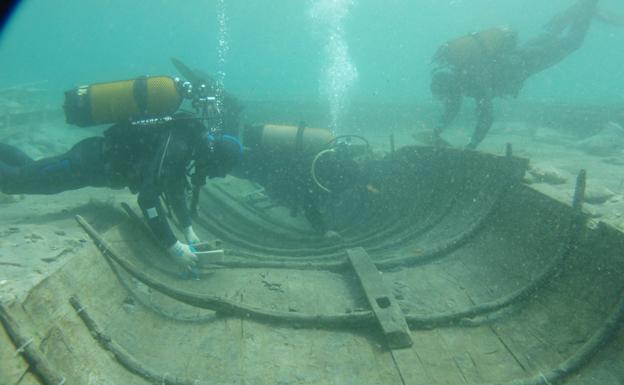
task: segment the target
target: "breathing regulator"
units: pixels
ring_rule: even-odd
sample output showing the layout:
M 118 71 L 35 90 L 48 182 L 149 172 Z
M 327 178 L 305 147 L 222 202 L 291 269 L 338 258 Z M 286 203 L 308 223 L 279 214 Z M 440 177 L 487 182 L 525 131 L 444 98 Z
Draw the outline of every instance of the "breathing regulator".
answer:
M 183 97 L 191 101 L 191 105 L 199 115 L 202 121 L 208 121 L 220 115 L 221 113 L 218 101 L 212 88 L 203 83 L 197 84 L 195 86 L 189 81 L 181 81 L 180 78 L 174 78 Z
M 358 135 L 341 135 L 333 138 L 326 144 L 325 149 L 318 152 L 313 158 L 310 169 L 310 173 L 313 181 L 320 189 L 331 194 L 334 190 L 323 179 L 319 174 L 319 166 L 326 157 L 339 167 L 346 162 L 355 162 L 359 159 L 370 156 L 371 152 L 370 144 L 366 138 Z

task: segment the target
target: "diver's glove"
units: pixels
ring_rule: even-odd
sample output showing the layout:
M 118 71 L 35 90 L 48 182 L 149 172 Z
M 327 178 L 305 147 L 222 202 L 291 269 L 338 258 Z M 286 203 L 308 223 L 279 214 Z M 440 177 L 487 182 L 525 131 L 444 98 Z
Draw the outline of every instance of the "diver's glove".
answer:
M 191 271 L 195 269 L 197 265 L 198 258 L 195 254 L 195 250 L 193 246 L 182 243 L 180 241 L 176 241 L 176 243 L 172 246 L 167 249 L 169 255 L 180 265 Z
M 479 144 L 480 143 L 474 140 L 471 140 L 465 147 L 465 149 L 470 150 L 476 150 L 476 149 Z
M 191 224 L 189 226 L 184 228 L 182 231 L 189 245 L 190 244 L 194 244 L 199 243 L 201 242 L 199 238 L 195 233 Z
M 433 131 L 431 138 L 432 146 L 437 147 L 450 147 L 450 144 L 445 140 L 441 137 L 441 135 L 443 128 L 442 126 L 436 126 Z
M 328 230 L 323 234 L 323 238 L 330 241 L 335 242 L 342 240 L 342 239 L 341 235 L 337 232 L 332 230 Z

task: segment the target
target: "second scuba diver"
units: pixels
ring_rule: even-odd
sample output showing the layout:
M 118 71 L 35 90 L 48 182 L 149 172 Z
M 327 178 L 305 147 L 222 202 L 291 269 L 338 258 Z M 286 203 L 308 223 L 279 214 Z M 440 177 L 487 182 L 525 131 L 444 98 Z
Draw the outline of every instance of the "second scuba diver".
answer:
M 360 167 L 345 144 L 338 144 L 336 139 L 328 129 L 301 126 L 264 124 L 246 126 L 243 133 L 245 153 L 239 166 L 233 171 L 232 175 L 255 182 L 263 187 L 268 197 L 290 208 L 293 217 L 301 210 L 313 230 L 324 238 L 334 241 L 339 240 L 340 234 L 331 227 L 322 212 L 322 208 L 333 198 L 342 193 L 356 190 L 361 187 L 363 178 Z

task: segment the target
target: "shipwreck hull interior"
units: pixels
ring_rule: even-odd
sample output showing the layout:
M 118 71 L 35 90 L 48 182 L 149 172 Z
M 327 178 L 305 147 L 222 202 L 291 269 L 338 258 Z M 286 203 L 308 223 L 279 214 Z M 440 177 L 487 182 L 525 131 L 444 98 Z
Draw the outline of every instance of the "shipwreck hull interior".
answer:
M 343 193 L 328 205 L 326 216 L 343 238 L 333 242 L 313 233 L 304 219 L 266 197 L 255 184 L 232 177 L 209 183 L 202 191 L 195 228 L 198 235 L 226 252 L 204 255 L 194 275 L 177 269 L 157 246 L 133 204 L 114 208 L 107 217 L 87 210 L 77 219 L 93 240 L 59 270 L 32 289 L 25 299 L 1 305 L 3 327 L 0 331 L 0 384 L 399 384 L 412 385 L 501 384 L 624 384 L 624 256 L 624 235 L 604 223 L 589 224 L 582 210 L 583 173 L 579 174 L 578 192 L 567 205 L 542 195 L 521 182 L 528 161 L 508 155 L 496 156 L 463 150 L 404 147 L 371 164 L 367 189 Z

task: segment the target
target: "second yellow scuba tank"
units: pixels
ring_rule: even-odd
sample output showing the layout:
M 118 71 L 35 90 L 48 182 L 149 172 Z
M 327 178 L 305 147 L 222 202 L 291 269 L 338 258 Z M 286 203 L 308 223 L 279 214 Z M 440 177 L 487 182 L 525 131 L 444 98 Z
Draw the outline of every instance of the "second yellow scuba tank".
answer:
M 79 87 L 65 92 L 65 100 L 64 107 L 67 123 L 83 127 L 149 118 L 157 118 L 173 114 L 181 105 L 183 97 L 175 79 L 167 76 L 155 76 L 153 77 L 140 77 L 136 79 L 94 84 Z
M 327 128 L 313 128 L 302 126 L 267 124 L 256 126 L 246 126 L 243 133 L 243 142 L 251 157 L 250 168 L 259 167 L 263 174 L 272 173 L 279 179 L 285 174 L 289 178 L 299 178 L 299 182 L 291 181 L 295 183 L 300 183 L 307 173 L 315 185 L 322 190 L 329 193 L 339 190 L 353 182 L 355 175 L 354 170 L 359 167 L 355 160 L 356 156 L 368 155 L 370 147 L 368 141 L 360 136 L 354 135 L 335 136 Z M 363 142 L 364 146 L 358 146 L 350 141 L 354 138 Z M 266 164 L 270 165 L 267 171 Z
M 489 58 L 496 55 L 513 49 L 517 43 L 517 33 L 509 27 L 497 27 L 457 38 L 446 43 L 438 49 L 432 60 L 440 64 L 448 64 L 459 67 L 468 67 L 478 65 Z
M 328 129 L 320 128 L 313 128 L 300 126 L 267 124 L 259 126 L 249 126 L 244 129 L 244 143 L 246 147 L 252 148 L 261 148 L 265 151 L 271 152 L 290 153 L 298 152 L 304 154 L 313 155 L 327 148 L 334 138 L 334 135 Z

